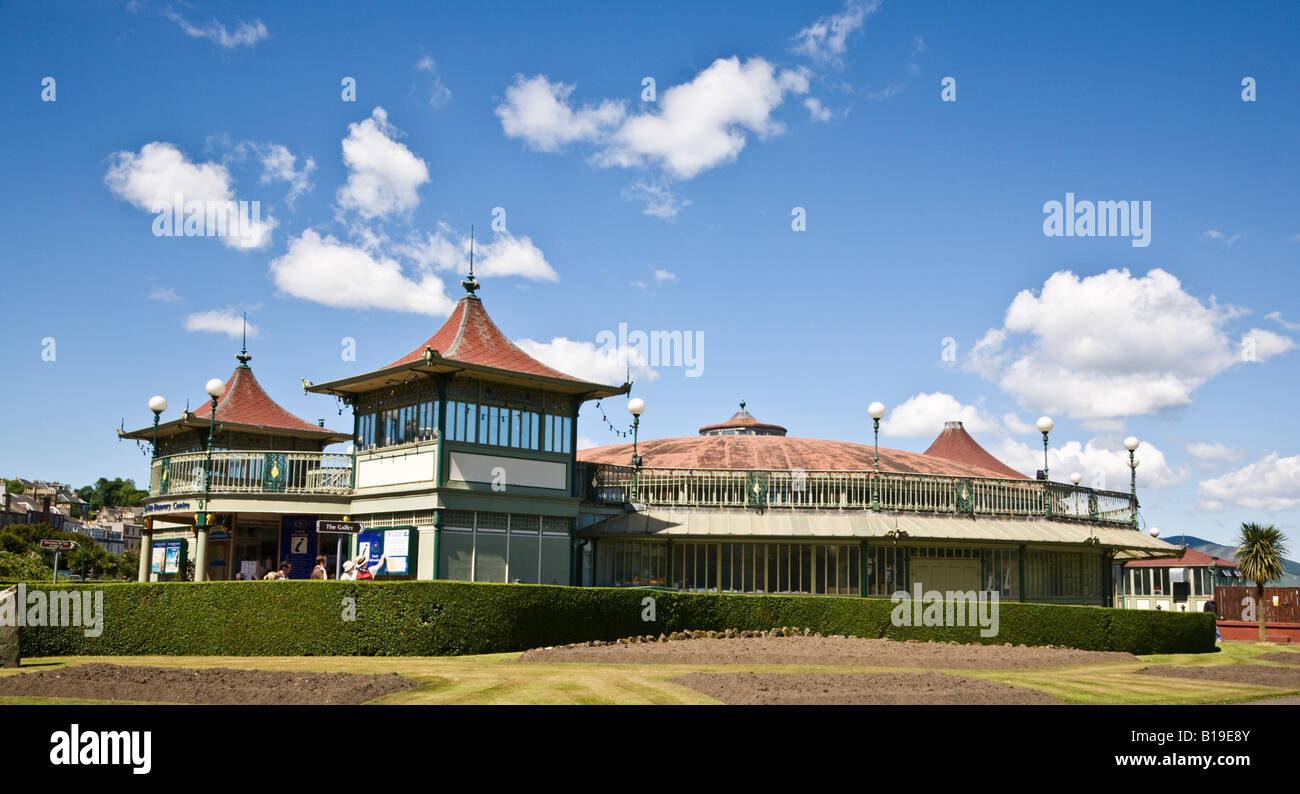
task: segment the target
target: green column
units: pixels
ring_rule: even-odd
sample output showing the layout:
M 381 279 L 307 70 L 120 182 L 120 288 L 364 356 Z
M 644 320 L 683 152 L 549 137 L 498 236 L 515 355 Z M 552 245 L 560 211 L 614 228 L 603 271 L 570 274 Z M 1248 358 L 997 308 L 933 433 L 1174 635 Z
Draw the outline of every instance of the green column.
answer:
M 867 572 L 867 567 L 869 552 L 868 540 L 862 539 L 860 543 L 859 578 L 859 593 L 860 597 L 867 597 L 867 583 L 868 579 Z
M 439 579 L 440 544 L 442 527 L 442 520 L 441 511 L 434 510 L 433 522 L 433 554 L 432 577 L 435 580 Z

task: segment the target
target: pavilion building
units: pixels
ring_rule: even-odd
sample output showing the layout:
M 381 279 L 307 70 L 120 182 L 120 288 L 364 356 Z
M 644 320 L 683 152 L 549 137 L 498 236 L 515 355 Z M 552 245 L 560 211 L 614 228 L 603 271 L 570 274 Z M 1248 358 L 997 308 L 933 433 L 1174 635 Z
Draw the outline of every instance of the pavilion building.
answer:
M 900 590 L 995 591 L 1012 600 L 1118 606 L 1122 567 L 1129 558 L 1177 554 L 1179 549 L 1136 530 L 1136 496 L 1028 478 L 993 457 L 956 422 L 949 422 L 925 454 L 879 448 L 854 443 L 789 437 L 783 427 L 757 421 L 741 403 L 741 410 L 725 422 L 700 427 L 698 436 L 637 442 L 641 465 L 632 467 L 633 444 L 586 449 L 579 456 L 587 476 L 581 531 L 583 583 L 601 586 L 655 586 L 695 592 L 824 594 L 887 597 Z
M 196 579 L 219 580 L 259 576 L 288 558 L 294 561 L 294 578 L 309 576 L 317 550 L 315 523 L 319 518 L 339 518 L 348 512 L 351 483 L 350 455 L 325 452 L 328 445 L 348 440 L 349 436 L 308 422 L 283 409 L 266 393 L 252 372 L 246 348 L 236 357 L 239 363 L 225 383 L 217 401 L 214 424 L 212 403 L 205 401 L 196 411 L 184 410 L 179 418 L 128 432 L 119 432 L 119 437 L 154 443 L 156 439 L 148 496 L 143 505 L 144 525 L 141 535 L 140 580 L 172 579 L 182 574 L 186 562 L 194 561 Z
M 1241 586 L 1247 583 L 1240 576 L 1237 562 L 1212 556 L 1190 548 L 1182 548 L 1180 556 L 1129 561 L 1125 567 L 1121 584 L 1122 607 L 1138 609 L 1159 609 L 1167 611 L 1205 611 L 1208 602 L 1213 599 L 1217 586 Z

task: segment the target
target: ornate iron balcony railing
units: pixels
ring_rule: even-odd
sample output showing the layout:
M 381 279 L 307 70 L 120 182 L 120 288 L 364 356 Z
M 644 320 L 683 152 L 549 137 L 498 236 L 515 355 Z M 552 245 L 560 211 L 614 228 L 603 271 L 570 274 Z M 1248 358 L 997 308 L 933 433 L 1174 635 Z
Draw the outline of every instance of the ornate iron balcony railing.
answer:
M 877 499 L 881 510 L 978 515 L 1062 518 L 1125 525 L 1131 522 L 1131 495 L 1122 492 L 1102 491 L 1062 483 L 1024 480 L 931 475 L 893 472 L 850 471 L 756 470 L 643 468 L 605 464 L 579 463 L 579 496 L 589 501 L 606 504 L 620 504 L 634 501 L 652 506 L 697 507 L 840 509 L 870 510 Z
M 324 495 L 347 494 L 352 492 L 352 457 L 348 454 L 286 451 L 223 451 L 212 453 L 210 492 L 214 494 L 255 493 L 318 494 Z M 203 451 L 162 457 L 153 462 L 149 491 L 150 496 L 190 494 L 201 494 L 204 490 L 204 478 L 208 457 Z

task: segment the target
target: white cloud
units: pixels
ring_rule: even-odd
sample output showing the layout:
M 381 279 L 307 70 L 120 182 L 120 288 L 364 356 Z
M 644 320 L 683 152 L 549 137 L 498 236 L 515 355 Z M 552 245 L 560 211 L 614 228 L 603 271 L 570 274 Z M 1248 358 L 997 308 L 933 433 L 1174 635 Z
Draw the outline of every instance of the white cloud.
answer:
M 1208 230 L 1203 232 L 1203 236 L 1219 241 L 1225 241 L 1225 245 L 1232 245 L 1244 236 L 1243 234 L 1235 234 L 1225 240 L 1225 236 L 1222 232 L 1215 230 Z
M 1049 448 L 1048 459 L 1052 480 L 1067 483 L 1071 474 L 1077 472 L 1084 476 L 1080 484 L 1102 490 L 1127 491 L 1129 486 L 1128 452 L 1120 445 L 1102 447 L 1095 437 L 1084 444 L 1072 440 L 1062 446 Z M 1176 486 L 1188 477 L 1187 470 L 1170 468 L 1163 452 L 1148 442 L 1143 442 L 1136 454 L 1138 460 L 1137 479 L 1139 498 L 1144 489 L 1157 490 Z M 1016 470 L 1032 477 L 1043 465 L 1043 450 L 1041 444 L 1030 445 L 1010 439 L 1003 439 L 994 455 Z
M 170 287 L 154 289 L 147 297 L 151 300 L 155 300 L 166 303 L 178 302 L 183 299 L 176 293 L 174 289 Z
M 536 281 L 557 281 L 559 277 L 542 252 L 527 235 L 515 235 L 507 231 L 496 231 L 491 242 L 476 241 L 474 245 L 474 264 L 476 275 L 488 278 L 517 276 Z M 456 235 L 446 223 L 440 223 L 436 232 L 426 234 L 424 240 L 415 240 L 397 248 L 398 253 L 411 258 L 423 267 L 462 274 L 468 271 L 470 240 L 468 235 Z
M 1003 415 L 1002 422 L 1007 432 L 1013 435 L 1020 435 L 1038 432 L 1035 425 L 1021 420 L 1018 416 L 1013 413 L 1007 413 Z
M 222 333 L 234 338 L 239 338 L 246 333 L 247 337 L 252 338 L 258 336 L 258 327 L 248 322 L 246 328 L 242 314 L 233 309 L 222 309 L 189 314 L 184 319 L 184 328 L 188 331 L 202 331 Z
M 1222 443 L 1198 442 L 1193 442 L 1186 445 L 1186 452 L 1196 458 L 1204 460 L 1218 460 L 1232 462 L 1239 460 L 1244 454 L 1242 450 L 1231 448 Z
M 259 19 L 251 24 L 241 21 L 232 34 L 224 24 L 214 19 L 202 27 L 195 26 L 179 14 L 167 8 L 164 14 L 192 38 L 204 38 L 225 49 L 231 49 L 242 46 L 252 47 L 257 43 L 269 37 L 269 31 Z
M 1115 428 L 1124 418 L 1189 405 L 1196 388 L 1243 359 L 1223 326 L 1242 311 L 1218 305 L 1211 296 L 1208 305 L 1183 290 L 1177 278 L 1158 268 L 1137 279 L 1126 270 L 1112 270 L 1082 279 L 1068 271 L 1054 273 L 1044 284 L 1039 296 L 1026 289 L 1018 294 L 1008 308 L 1002 328 L 991 329 L 973 348 L 968 366 L 996 383 L 1027 409 L 1049 413 L 1064 413 L 1095 429 Z M 1262 361 L 1294 346 L 1288 338 L 1254 330 L 1256 361 Z M 1015 350 L 1007 349 L 1013 341 L 1021 345 Z
M 623 197 L 629 200 L 645 202 L 643 214 L 668 220 L 675 218 L 682 209 L 692 203 L 689 199 L 680 198 L 677 192 L 671 189 L 667 180 L 648 181 L 641 179 L 623 191 Z
M 316 165 L 312 157 L 306 157 L 301 169 L 296 168 L 297 157 L 285 146 L 277 144 L 254 145 L 263 168 L 263 172 L 260 178 L 261 184 L 269 184 L 275 181 L 283 181 L 290 185 L 290 191 L 286 198 L 286 202 L 291 208 L 300 195 L 312 189 L 312 185 L 309 178 Z
M 426 72 L 432 76 L 433 84 L 430 90 L 429 104 L 436 109 L 443 106 L 450 100 L 451 92 L 442 82 L 436 63 L 430 55 L 425 55 L 414 65 L 417 71 Z
M 528 354 L 545 364 L 564 373 L 595 383 L 619 384 L 624 382 L 630 363 L 632 379 L 637 380 L 655 380 L 659 374 L 648 365 L 644 357 L 636 347 L 619 348 L 602 345 L 598 347 L 590 342 L 571 340 L 564 337 L 557 337 L 546 343 L 525 339 L 514 340 L 516 344 Z
M 332 236 L 322 237 L 309 228 L 298 237 L 290 239 L 287 253 L 270 263 L 273 281 L 280 290 L 292 296 L 339 308 L 373 308 L 440 316 L 449 315 L 455 303 L 446 295 L 442 282 L 431 274 L 421 274 L 418 280 L 407 276 L 397 261 L 339 241 Z
M 209 213 L 206 208 L 217 207 L 228 232 L 220 238 L 224 245 L 234 248 L 260 248 L 270 243 L 272 230 L 279 224 L 267 213 L 243 215 L 234 197 L 231 175 L 225 166 L 212 162 L 197 164 L 190 161 L 174 144 L 156 141 L 144 145 L 139 152 L 119 151 L 110 156 L 110 166 L 105 176 L 105 183 L 115 195 L 142 210 L 157 215 L 165 211 L 173 211 L 179 227 L 192 202 L 198 202 L 200 215 L 204 218 L 204 231 Z M 175 210 L 178 195 L 184 206 Z
M 1280 324 L 1287 329 L 1293 331 L 1300 330 L 1300 323 L 1296 323 L 1285 321 L 1279 312 L 1275 311 L 1265 315 L 1265 319 L 1272 320 Z
M 825 107 L 818 98 L 810 97 L 804 100 L 805 107 L 809 110 L 811 119 L 815 121 L 827 121 L 831 119 L 832 113 L 829 109 Z
M 1296 347 L 1296 343 L 1291 338 L 1269 331 L 1257 328 L 1252 328 L 1243 335 L 1243 344 L 1253 344 L 1255 360 L 1262 361 L 1270 357 L 1290 351 Z
M 632 115 L 611 135 L 604 150 L 595 157 L 598 164 L 626 167 L 658 166 L 675 179 L 690 179 L 703 171 L 734 160 L 747 143 L 746 130 L 762 138 L 782 132 L 785 127 L 771 115 L 788 93 L 801 94 L 808 92 L 808 76 L 788 69 L 778 73 L 773 65 L 761 58 L 752 58 L 743 63 L 735 56 L 715 61 L 691 81 L 669 88 L 661 93 L 657 111 Z
M 794 51 L 807 56 L 819 63 L 837 63 L 846 51 L 848 38 L 863 27 L 866 17 L 874 13 L 880 6 L 880 0 L 847 0 L 841 13 L 821 17 L 797 34 Z
M 997 421 L 971 405 L 964 405 L 952 395 L 940 392 L 928 394 L 922 393 L 913 396 L 889 412 L 881 424 L 882 433 L 888 436 L 910 438 L 935 438 L 942 432 L 946 421 L 961 421 L 968 432 L 975 434 L 987 433 L 1000 431 Z
M 654 269 L 654 277 L 657 283 L 661 283 L 665 281 L 677 281 L 677 276 L 673 273 L 663 269 Z
M 342 141 L 343 160 L 349 171 L 347 183 L 337 191 L 340 208 L 356 210 L 364 218 L 371 219 L 397 212 L 408 212 L 419 204 L 418 188 L 429 181 L 428 165 L 395 139 L 402 134 L 389 123 L 386 111 L 381 107 L 375 107 L 370 118 L 349 125 L 349 135 Z
M 1203 481 L 1199 484 L 1198 491 L 1202 509 L 1221 512 L 1229 504 L 1243 509 L 1276 511 L 1292 509 L 1300 505 L 1300 455 L 1280 459 L 1276 453 L 1271 453 L 1260 460 L 1216 478 Z
M 580 435 L 577 440 L 577 451 L 594 448 L 600 446 L 594 440 Z
M 771 115 L 788 94 L 806 94 L 809 87 L 808 74 L 800 70 L 779 70 L 761 57 L 742 62 L 735 56 L 715 61 L 692 80 L 663 90 L 655 107 L 629 116 L 623 103 L 607 100 L 575 111 L 568 101 L 574 86 L 550 82 L 543 74 L 527 79 L 519 74 L 496 112 L 508 137 L 521 138 L 532 148 L 553 152 L 574 141 L 587 141 L 599 147 L 591 161 L 602 167 L 657 168 L 673 179 L 689 179 L 704 171 L 735 159 L 748 142 L 747 131 L 761 138 L 781 133 L 785 127 Z M 663 209 L 670 217 L 675 210 Z
M 512 138 L 521 138 L 532 148 L 547 152 L 557 151 L 572 142 L 583 140 L 598 140 L 623 121 L 626 112 L 623 103 L 610 100 L 602 101 L 597 107 L 585 106 L 575 112 L 568 104 L 568 98 L 575 86 L 558 82 L 552 83 L 542 74 L 527 79 L 522 75 L 515 75 L 515 82 L 506 89 L 506 101 L 496 108 L 496 115 L 500 118 L 505 134 Z

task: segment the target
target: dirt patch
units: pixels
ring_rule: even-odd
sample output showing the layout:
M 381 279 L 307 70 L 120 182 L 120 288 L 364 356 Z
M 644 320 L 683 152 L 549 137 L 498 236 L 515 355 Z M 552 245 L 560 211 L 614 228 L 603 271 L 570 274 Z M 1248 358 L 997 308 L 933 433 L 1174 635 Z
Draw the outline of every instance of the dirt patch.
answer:
M 1300 665 L 1300 652 L 1290 652 L 1282 651 L 1280 652 L 1272 652 L 1261 654 L 1257 658 L 1261 660 L 1286 664 Z
M 692 673 L 671 680 L 731 705 L 994 705 L 1040 705 L 1060 704 L 1059 700 L 1037 691 L 984 680 L 937 673 L 837 673 L 798 674 L 741 672 L 720 674 Z
M 1216 681 L 1287 688 L 1300 688 L 1300 669 L 1250 664 L 1228 665 L 1203 667 L 1169 666 L 1149 667 L 1138 671 L 1144 674 L 1166 677 Z
M 518 658 L 524 662 L 567 662 L 645 664 L 789 664 L 869 667 L 908 667 L 926 669 L 1026 669 L 1111 662 L 1134 662 L 1137 658 L 1126 652 L 1104 652 L 1059 648 L 907 642 L 879 639 L 810 636 L 722 639 L 703 639 L 606 645 L 595 647 L 572 646 L 529 650 Z
M 52 670 L 11 675 L 0 677 L 0 695 L 17 695 L 122 701 L 228 705 L 273 705 L 358 704 L 421 684 L 393 673 L 380 675 L 341 673 L 278 672 L 218 668 L 196 669 L 121 665 L 91 663 Z

